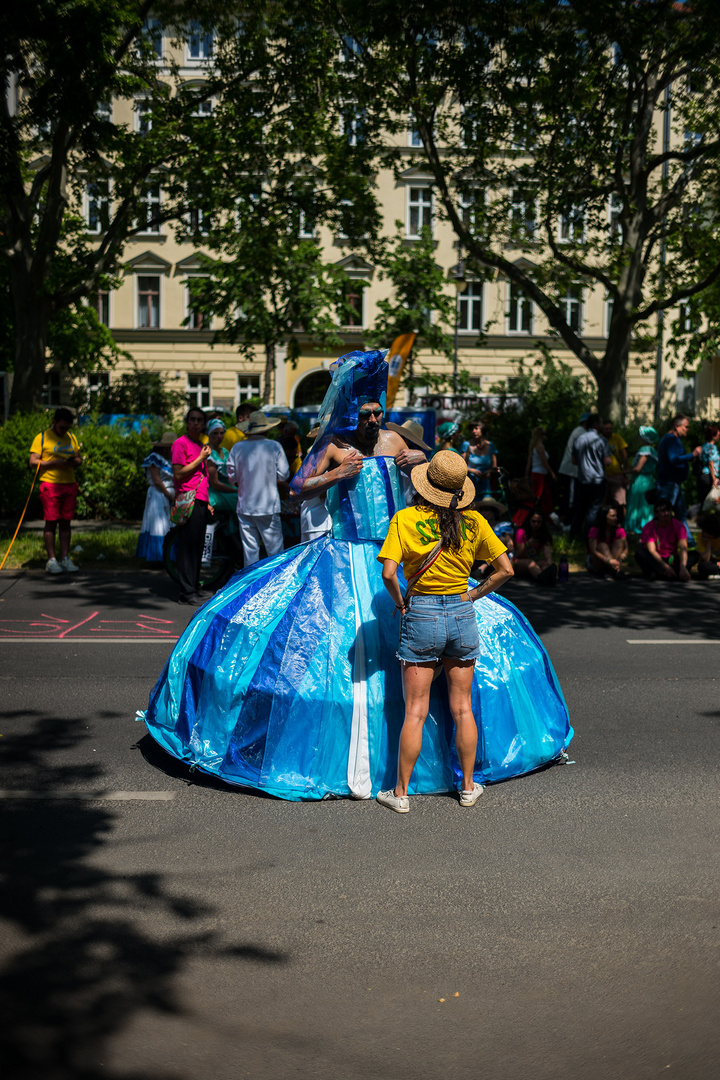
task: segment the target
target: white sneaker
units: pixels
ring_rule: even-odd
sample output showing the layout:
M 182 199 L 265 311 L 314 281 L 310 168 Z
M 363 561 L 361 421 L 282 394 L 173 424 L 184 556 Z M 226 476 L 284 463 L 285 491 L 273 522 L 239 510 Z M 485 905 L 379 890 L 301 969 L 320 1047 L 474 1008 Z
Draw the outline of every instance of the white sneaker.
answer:
M 46 563 L 46 572 L 53 574 L 59 574 L 63 573 L 63 567 L 56 558 L 50 558 Z
M 475 782 L 471 791 L 461 790 L 459 796 L 460 806 L 465 807 L 473 807 L 485 790 L 483 786 L 476 782 Z
M 388 807 L 399 813 L 408 813 L 410 808 L 408 796 L 396 796 L 393 790 L 379 791 L 376 798 L 379 803 Z
M 75 572 L 79 571 L 80 567 L 72 561 L 68 555 L 61 561 L 60 565 L 63 570 L 69 572 Z

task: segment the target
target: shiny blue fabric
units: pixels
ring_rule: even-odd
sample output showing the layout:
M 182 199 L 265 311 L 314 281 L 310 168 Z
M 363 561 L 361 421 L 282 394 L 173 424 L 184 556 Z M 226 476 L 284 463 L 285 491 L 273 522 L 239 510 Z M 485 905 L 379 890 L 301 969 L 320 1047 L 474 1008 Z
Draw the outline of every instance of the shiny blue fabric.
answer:
M 240 572 L 196 614 L 177 644 L 152 692 L 145 720 L 152 737 L 171 754 L 231 783 L 257 788 L 289 800 L 316 799 L 331 795 L 367 798 L 395 784 L 398 740 L 404 712 L 398 648 L 399 624 L 392 601 L 383 586 L 377 555 L 392 514 L 402 506 L 402 488 L 392 459 L 365 459 L 362 470 L 333 501 L 333 531 L 344 534 L 343 518 L 351 513 L 359 540 L 333 535 L 290 550 Z M 476 666 L 471 700 L 480 731 L 475 778 L 483 784 L 520 775 L 556 759 L 572 738 L 566 706 L 546 652 L 526 619 L 506 599 L 494 595 L 475 604 L 481 651 Z M 445 792 L 459 786 L 461 779 L 443 675 L 433 685 L 422 750 L 410 787 L 411 793 Z

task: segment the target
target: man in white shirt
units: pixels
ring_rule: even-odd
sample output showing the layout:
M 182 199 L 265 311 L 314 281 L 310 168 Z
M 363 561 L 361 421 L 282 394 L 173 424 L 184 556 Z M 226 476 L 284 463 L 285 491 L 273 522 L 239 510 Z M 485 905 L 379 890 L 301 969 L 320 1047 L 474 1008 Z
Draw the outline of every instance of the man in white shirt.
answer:
M 587 422 L 591 413 L 585 412 L 581 416 L 576 427 L 570 433 L 558 471 L 563 478 L 563 492 L 560 509 L 565 522 L 564 529 L 569 529 L 575 502 L 575 490 L 578 471 L 577 466 L 573 461 L 572 456 L 576 440 L 587 432 Z
M 280 515 L 280 500 L 277 483 L 289 479 L 289 467 L 285 453 L 279 442 L 267 438 L 266 433 L 282 421 L 265 416 L 262 412 L 254 412 L 245 420 L 237 425 L 246 437 L 232 447 L 227 465 L 227 475 L 231 483 L 237 484 L 238 496 L 237 509 L 245 568 L 256 562 L 260 559 L 260 540 L 264 543 L 268 557 L 278 554 L 284 549 Z

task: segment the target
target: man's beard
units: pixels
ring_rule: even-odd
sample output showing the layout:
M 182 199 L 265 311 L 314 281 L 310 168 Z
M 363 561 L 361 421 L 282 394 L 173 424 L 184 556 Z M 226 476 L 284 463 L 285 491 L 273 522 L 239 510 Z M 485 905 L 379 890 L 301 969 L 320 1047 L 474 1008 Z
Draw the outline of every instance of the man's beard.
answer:
M 363 440 L 366 444 L 372 446 L 377 442 L 380 431 L 380 424 L 369 422 L 365 426 Z

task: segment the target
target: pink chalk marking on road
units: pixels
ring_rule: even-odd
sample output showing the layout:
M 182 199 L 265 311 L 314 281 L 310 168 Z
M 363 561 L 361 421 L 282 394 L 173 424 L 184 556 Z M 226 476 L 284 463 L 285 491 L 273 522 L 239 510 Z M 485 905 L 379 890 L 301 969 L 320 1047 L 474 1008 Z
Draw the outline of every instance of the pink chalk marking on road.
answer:
M 100 615 L 100 611 L 95 611 L 80 621 L 70 625 L 70 620 L 42 613 L 39 619 L 0 619 L 0 634 L 10 636 L 16 639 L 28 640 L 27 635 L 31 634 L 39 640 L 63 640 L 81 627 L 85 626 Z M 89 628 L 91 634 L 108 635 L 108 640 L 118 640 L 120 635 L 131 640 L 150 633 L 159 640 L 177 640 L 177 633 L 173 633 L 173 620 L 147 615 L 131 619 L 99 619 L 99 625 Z

